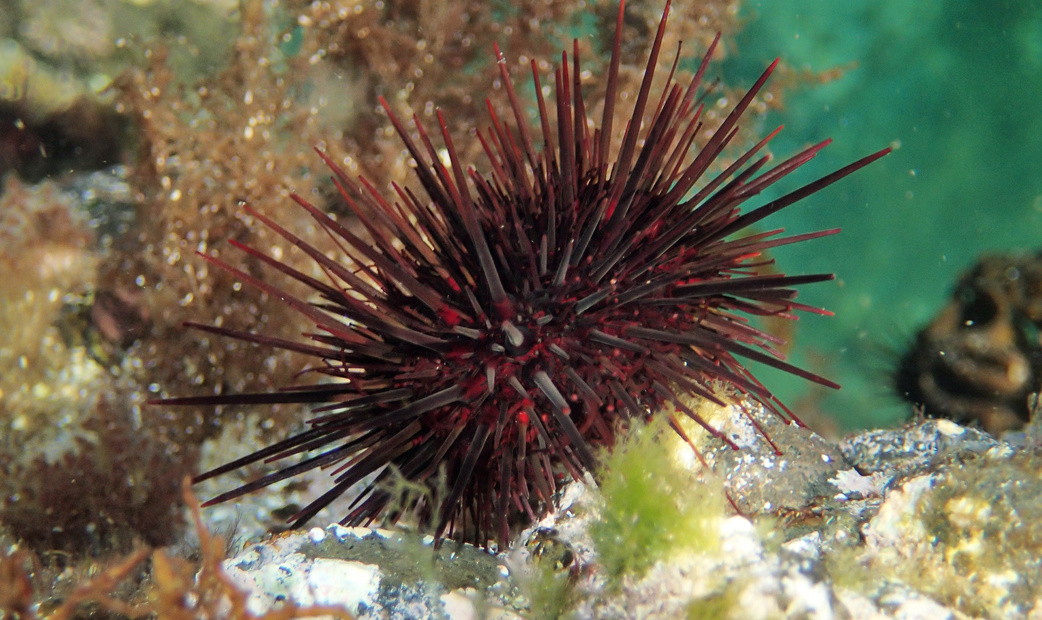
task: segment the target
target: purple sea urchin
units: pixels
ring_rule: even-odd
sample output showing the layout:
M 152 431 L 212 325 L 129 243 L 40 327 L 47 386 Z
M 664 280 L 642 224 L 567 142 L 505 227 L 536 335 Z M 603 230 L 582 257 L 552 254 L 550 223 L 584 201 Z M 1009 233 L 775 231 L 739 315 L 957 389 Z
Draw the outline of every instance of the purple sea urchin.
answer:
M 745 234 L 741 231 L 888 153 L 887 148 L 743 214 L 741 204 L 814 157 L 827 140 L 769 168 L 767 156 L 759 155 L 776 130 L 716 175 L 708 173 L 737 133 L 737 123 L 773 70 L 772 63 L 700 150 L 693 147 L 703 113 L 697 91 L 716 44 L 711 45 L 689 85 L 677 84 L 672 73 L 656 102 L 650 93 L 670 7 L 667 3 L 620 147 L 613 151 L 623 11 L 620 5 L 602 117 L 597 127 L 582 96 L 578 50 L 555 71 L 556 113 L 551 115 L 532 62 L 542 146 L 538 151 L 524 106 L 515 92 L 502 54 L 495 50 L 516 126 L 511 128 L 490 108 L 492 127 L 477 135 L 488 158 L 488 176 L 463 166 L 439 111 L 443 148 L 436 147 L 418 120 L 416 142 L 385 101 L 380 101 L 416 164 L 415 174 L 427 197 L 396 185 L 397 202 L 386 200 L 366 179 L 351 179 L 322 153 L 342 197 L 372 240 L 365 240 L 300 197 L 292 197 L 341 248 L 346 261 L 335 261 L 263 214 L 250 213 L 313 259 L 327 276 L 318 280 L 250 247 L 231 242 L 254 258 L 315 291 L 316 300 L 304 300 L 209 255 L 203 258 L 290 305 L 316 324 L 307 341 L 292 341 L 197 324 L 196 329 L 315 357 L 322 380 L 269 393 L 176 398 L 159 402 L 175 405 L 317 403 L 306 431 L 203 474 L 197 482 L 255 463 L 308 454 L 302 460 L 210 500 L 226 501 L 314 468 L 333 468 L 334 486 L 291 519 L 301 524 L 347 490 L 376 475 L 355 500 L 343 524 L 366 524 L 390 509 L 391 496 L 381 485 L 395 468 L 403 477 L 433 487 L 439 471 L 446 473 L 449 489 L 438 508 L 420 497 L 410 508 L 441 537 L 451 536 L 486 545 L 493 536 L 506 545 L 511 514 L 522 513 L 532 520 L 546 510 L 561 472 L 578 478 L 598 466 L 594 446 L 611 444 L 625 419 L 646 419 L 664 407 L 688 416 L 727 442 L 681 400 L 684 392 L 715 400 L 710 383 L 721 378 L 786 419 L 793 416 L 736 358 L 752 359 L 831 387 L 834 383 L 784 362 L 774 348 L 778 341 L 747 322 L 741 315 L 790 316 L 793 310 L 819 311 L 795 302 L 794 286 L 833 278 L 830 274 L 791 276 L 757 273 L 765 249 L 831 234 L 835 229 L 779 238 L 780 230 Z M 673 412 L 670 425 L 684 435 Z

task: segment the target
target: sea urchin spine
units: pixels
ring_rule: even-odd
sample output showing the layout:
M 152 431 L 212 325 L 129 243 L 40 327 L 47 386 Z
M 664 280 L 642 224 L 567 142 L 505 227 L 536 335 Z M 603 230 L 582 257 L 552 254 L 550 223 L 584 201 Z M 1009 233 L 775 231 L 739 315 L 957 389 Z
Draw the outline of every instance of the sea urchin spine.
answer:
M 744 202 L 813 158 L 827 140 L 771 167 L 762 152 L 773 132 L 715 175 L 710 173 L 736 135 L 739 120 L 778 63 L 769 66 L 700 150 L 694 146 L 704 111 L 697 93 L 716 44 L 711 45 L 689 85 L 677 84 L 672 73 L 656 102 L 650 92 L 670 8 L 667 3 L 617 156 L 611 146 L 618 93 L 623 5 L 619 10 L 600 126 L 586 114 L 577 49 L 555 72 L 555 115 L 548 108 L 533 64 L 542 145 L 539 150 L 501 52 L 495 51 L 516 127 L 511 128 L 489 107 L 492 127 L 477 134 L 487 156 L 488 175 L 464 166 L 438 112 L 447 165 L 417 117 L 418 142 L 382 98 L 382 105 L 415 162 L 415 174 L 427 197 L 395 185 L 396 202 L 385 199 L 366 179 L 351 179 L 321 152 L 341 196 L 372 238 L 368 242 L 297 195 L 293 198 L 342 249 L 345 261 L 333 260 L 274 221 L 246 207 L 260 221 L 312 258 L 327 276 L 318 280 L 254 249 L 232 241 L 236 247 L 314 291 L 316 300 L 304 300 L 209 255 L 203 258 L 290 305 L 314 323 L 317 330 L 298 342 L 197 324 L 192 328 L 315 357 L 322 380 L 269 393 L 174 398 L 159 402 L 170 405 L 317 403 L 308 430 L 198 476 L 197 482 L 261 461 L 279 461 L 300 453 L 304 459 L 212 499 L 208 504 L 229 500 L 315 468 L 332 468 L 334 486 L 291 519 L 301 524 L 346 491 L 375 475 L 354 501 L 342 524 L 367 524 L 390 509 L 391 496 L 382 485 L 395 469 L 405 478 L 433 487 L 439 471 L 445 472 L 450 489 L 438 508 L 419 498 L 410 508 L 441 537 L 450 536 L 486 545 L 492 537 L 507 544 L 510 516 L 521 513 L 533 520 L 548 509 L 561 472 L 578 479 L 598 466 L 594 446 L 611 445 L 627 419 L 646 419 L 661 409 L 682 436 L 676 415 L 685 415 L 727 441 L 682 401 L 682 393 L 717 400 L 710 383 L 722 379 L 785 419 L 795 419 L 736 358 L 752 359 L 824 385 L 836 384 L 784 362 L 775 349 L 778 340 L 751 325 L 742 315 L 791 317 L 792 310 L 822 312 L 795 302 L 794 286 L 831 279 L 831 274 L 791 276 L 758 273 L 766 249 L 837 233 L 835 229 L 779 238 L 780 231 L 735 234 L 883 156 L 889 148 L 859 160 L 786 195 L 743 213 Z

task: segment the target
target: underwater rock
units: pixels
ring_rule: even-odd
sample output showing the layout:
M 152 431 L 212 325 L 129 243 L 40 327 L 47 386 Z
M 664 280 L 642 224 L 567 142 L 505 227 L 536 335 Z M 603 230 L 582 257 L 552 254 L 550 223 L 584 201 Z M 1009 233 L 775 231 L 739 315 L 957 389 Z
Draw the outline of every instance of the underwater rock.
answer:
M 424 539 L 385 530 L 331 525 L 326 528 L 313 528 L 306 532 L 291 532 L 248 548 L 224 564 L 225 573 L 233 583 L 249 593 L 247 608 L 253 614 L 260 615 L 277 607 L 280 602 L 289 599 L 300 605 L 341 606 L 358 619 L 450 618 L 460 620 L 479 617 L 520 618 L 518 608 L 510 609 L 517 596 L 505 579 L 507 572 L 500 560 L 473 546 L 447 544 L 435 550 L 431 536 Z
M 726 489 L 740 512 L 751 514 L 803 509 L 817 498 L 830 497 L 836 491 L 828 481 L 850 465 L 839 448 L 818 435 L 763 411 L 758 403 L 746 403 L 741 405 L 733 405 L 725 426 L 721 428 L 732 442 L 741 449 L 736 450 L 717 442 L 710 443 L 703 454 L 708 464 L 723 477 Z M 770 438 L 773 446 L 761 440 L 760 433 Z M 758 431 L 753 423 L 754 419 L 762 430 Z M 748 415 L 741 415 L 743 405 Z
M 761 453 L 748 462 L 705 451 L 711 473 L 691 458 L 687 464 L 704 478 L 700 486 L 725 485 L 734 504 L 763 506 L 769 496 L 773 509 L 740 516 L 727 509 L 723 497 L 689 505 L 698 519 L 677 519 L 700 532 L 658 532 L 674 543 L 647 563 L 617 563 L 610 538 L 597 534 L 602 522 L 634 509 L 633 524 L 652 518 L 661 497 L 637 506 L 614 506 L 626 495 L 578 482 L 567 485 L 558 496 L 554 512 L 521 534 L 507 552 L 495 557 L 465 546 L 444 545 L 437 570 L 460 569 L 469 574 L 463 609 L 488 611 L 490 617 L 531 616 L 593 618 L 870 618 L 1034 618 L 1042 610 L 1042 482 L 1036 472 L 1042 468 L 1037 442 L 1031 432 L 1001 440 L 942 419 L 900 429 L 863 432 L 836 445 L 802 428 L 768 429 L 786 455 L 776 461 Z M 461 586 L 429 571 L 422 587 L 390 589 L 402 607 L 378 607 L 392 617 L 462 617 L 446 610 L 446 594 Z M 415 579 L 417 565 L 431 567 L 429 550 L 426 564 L 401 551 L 395 565 L 369 560 L 336 569 L 331 581 L 344 590 L 351 574 L 387 600 L 387 584 Z M 354 549 L 360 540 L 380 539 L 386 548 L 393 536 L 333 527 L 309 532 L 312 542 L 293 543 L 300 562 L 319 554 L 301 549 L 323 547 L 321 557 L 331 557 L 334 548 Z M 251 548 L 227 563 L 230 572 L 302 574 L 308 570 L 280 555 Z M 752 422 L 769 425 L 771 417 L 755 407 L 721 407 L 719 420 L 732 441 Z M 292 578 L 267 586 L 267 600 L 290 596 Z M 304 596 L 297 603 L 330 603 Z M 285 546 L 288 538 L 276 537 L 270 545 Z M 649 536 L 634 526 L 632 537 Z M 670 451 L 691 447 L 678 441 Z M 787 489 L 782 495 L 761 486 Z M 677 469 L 657 474 L 678 477 Z M 612 571 L 606 561 L 625 568 Z
M 35 181 L 50 175 L 60 175 L 72 170 L 81 171 L 98 169 L 118 163 L 120 138 L 124 129 L 119 117 L 83 83 L 37 60 L 16 41 L 0 38 L 0 178 L 13 170 L 24 179 Z
M 875 516 L 863 528 L 865 544 L 859 558 L 879 581 L 898 581 L 962 613 L 975 617 L 998 618 L 1035 618 L 1042 610 L 1042 482 L 1037 473 L 1042 465 L 1037 445 L 1020 447 L 1000 440 L 987 450 L 972 429 L 952 430 L 949 437 L 962 438 L 962 446 L 924 468 L 905 467 L 905 477 L 894 482 Z M 921 428 L 913 428 L 909 432 L 921 435 Z
M 844 455 L 860 472 L 868 474 L 884 472 L 891 477 L 908 477 L 933 471 L 948 461 L 982 455 L 994 448 L 1002 446 L 1003 442 L 975 428 L 962 426 L 947 420 L 927 420 L 901 430 L 875 430 L 865 431 L 840 443 L 840 448 Z

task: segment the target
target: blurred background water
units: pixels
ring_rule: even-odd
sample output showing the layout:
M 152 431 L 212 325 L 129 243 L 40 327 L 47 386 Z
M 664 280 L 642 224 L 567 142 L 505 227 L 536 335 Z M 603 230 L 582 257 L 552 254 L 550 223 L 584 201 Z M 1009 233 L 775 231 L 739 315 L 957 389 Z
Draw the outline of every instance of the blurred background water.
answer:
M 913 2 L 802 0 L 740 3 L 741 27 L 735 39 L 726 38 L 727 59 L 710 67 L 710 77 L 722 77 L 725 84 L 747 88 L 774 57 L 781 57 L 796 74 L 779 71 L 774 80 L 797 85 L 783 89 L 784 103 L 761 123 L 786 126 L 771 148 L 779 158 L 830 136 L 835 142 L 772 192 L 787 191 L 887 145 L 896 150 L 889 156 L 764 222 L 797 233 L 842 226 L 840 235 L 775 250 L 780 270 L 790 273 L 836 272 L 837 282 L 804 287 L 800 300 L 836 312 L 836 317 L 802 316 L 793 333 L 792 360 L 844 385 L 839 393 L 817 388 L 781 373 L 762 370 L 764 383 L 807 417 L 831 419 L 843 430 L 890 424 L 909 416 L 910 408 L 893 395 L 891 374 L 901 350 L 910 344 L 916 331 L 942 307 L 957 276 L 984 252 L 1037 249 L 1042 213 L 1042 132 L 1037 113 L 1042 84 L 1042 3 L 1014 0 Z M 172 41 L 169 67 L 185 83 L 223 71 L 236 32 L 234 0 L 141 1 L 0 0 L 0 100 L 18 101 L 20 89 L 30 82 L 37 97 L 4 122 L 16 128 L 27 113 L 78 96 L 86 89 L 100 89 L 128 66 L 147 66 L 143 53 L 151 40 Z M 351 70 L 322 68 L 321 63 L 307 71 L 321 87 L 301 87 L 296 93 L 336 102 L 321 113 L 347 116 L 373 108 L 364 80 L 352 84 Z M 321 11 L 319 4 L 268 1 L 241 5 L 263 7 L 273 33 L 284 32 L 275 56 L 298 57 L 304 39 L 293 11 Z M 126 149 L 116 130 L 104 135 L 87 126 L 79 143 L 57 145 L 74 154 L 99 143 Z M 339 138 L 320 132 L 321 138 L 300 135 L 287 151 L 310 157 L 306 144 Z M 590 33 L 597 5 L 570 5 Z M 133 158 L 122 153 L 97 153 L 98 166 Z M 47 150 L 9 138 L 7 143 L 32 153 Z M 712 6 L 731 28 L 729 3 Z M 111 106 L 103 97 L 96 116 L 106 121 Z M 509 49 L 509 32 L 490 34 Z M 54 148 L 40 159 L 54 161 L 64 152 Z M 186 233 L 175 225 L 176 234 L 159 237 L 179 239 Z M 169 112 L 167 103 L 156 102 L 156 112 Z M 77 119 L 65 123 L 75 129 L 86 126 Z M 33 183 L 46 173 L 22 175 Z M 222 127 L 218 134 L 234 135 L 237 130 Z M 832 77 L 820 83 L 812 77 L 819 74 Z M 187 118 L 194 104 L 177 113 Z M 76 165 L 51 167 L 63 172 Z
M 842 226 L 842 234 L 776 251 L 783 272 L 836 272 L 837 282 L 804 287 L 799 300 L 835 311 L 836 317 L 804 316 L 799 322 L 793 359 L 843 384 L 841 392 L 809 390 L 806 384 L 774 372 L 764 380 L 789 403 L 808 403 L 848 429 L 890 424 L 907 416 L 910 408 L 893 397 L 889 375 L 898 353 L 945 302 L 956 277 L 982 253 L 1038 249 L 1042 244 L 1042 131 L 1038 106 L 1042 95 L 1042 2 L 899 2 L 804 0 L 793 2 L 747 2 L 742 9 L 748 22 L 737 38 L 737 50 L 724 65 L 724 75 L 741 74 L 738 83 L 749 84 L 769 60 L 780 55 L 795 68 L 820 72 L 836 67 L 847 68 L 838 79 L 788 94 L 783 110 L 767 120 L 767 126 L 786 125 L 771 149 L 781 156 L 830 136 L 834 142 L 799 173 L 803 183 L 890 143 L 898 148 L 889 156 L 768 221 L 794 232 Z M 788 190 L 800 183 L 789 179 Z
M 496 97 L 492 42 L 514 53 L 554 59 L 563 35 L 595 36 L 614 26 L 614 0 L 595 3 L 500 0 L 484 2 L 237 0 L 0 0 L 0 353 L 0 499 L 0 525 L 45 549 L 117 549 L 139 540 L 162 545 L 177 535 L 181 475 L 206 470 L 301 426 L 304 407 L 200 407 L 186 413 L 145 403 L 155 396 L 270 391 L 304 366 L 304 359 L 185 332 L 186 319 L 295 339 L 305 328 L 290 307 L 205 266 L 192 251 L 220 252 L 231 239 L 264 249 L 279 241 L 243 215 L 242 199 L 294 230 L 313 224 L 283 196 L 288 188 L 322 202 L 332 196 L 311 146 L 318 145 L 379 184 L 408 179 L 407 155 L 374 101 L 383 94 L 406 114 L 432 117 L 435 106 L 449 110 L 456 134 L 487 124 L 484 96 Z M 844 384 L 838 393 L 763 368 L 755 374 L 816 429 L 836 431 L 893 424 L 910 416 L 911 406 L 898 400 L 890 378 L 901 351 L 949 299 L 951 285 L 982 253 L 1037 249 L 1042 216 L 1042 132 L 1037 119 L 1042 78 L 1042 3 L 1010 0 L 910 2 L 808 0 L 741 3 L 738 38 L 732 38 L 736 0 L 677 0 L 671 26 L 686 33 L 694 51 L 720 29 L 729 53 L 708 72 L 728 88 L 746 89 L 775 56 L 786 61 L 768 92 L 784 99 L 766 120 L 747 115 L 744 126 L 787 127 L 770 147 L 779 158 L 831 136 L 835 143 L 771 191 L 777 196 L 888 145 L 894 153 L 763 223 L 795 234 L 842 226 L 843 234 L 774 250 L 779 269 L 789 274 L 835 272 L 837 281 L 803 287 L 800 301 L 836 312 L 834 318 L 803 315 L 790 335 L 792 362 Z M 664 1 L 629 2 L 632 63 L 640 62 Z M 258 522 L 272 528 L 279 509 L 305 501 L 306 484 L 287 483 L 282 492 L 259 494 Z

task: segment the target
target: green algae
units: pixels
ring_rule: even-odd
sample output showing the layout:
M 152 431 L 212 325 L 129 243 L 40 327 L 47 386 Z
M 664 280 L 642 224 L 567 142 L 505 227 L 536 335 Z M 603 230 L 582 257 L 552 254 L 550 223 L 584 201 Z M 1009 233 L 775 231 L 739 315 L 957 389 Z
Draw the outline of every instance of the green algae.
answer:
M 602 567 L 609 579 L 616 582 L 624 575 L 641 576 L 657 561 L 680 551 L 713 551 L 719 543 L 714 525 L 723 515 L 724 500 L 720 487 L 707 481 L 679 463 L 664 434 L 673 433 L 661 419 L 649 425 L 634 427 L 605 459 L 599 489 L 603 504 L 600 517 L 589 529 Z

